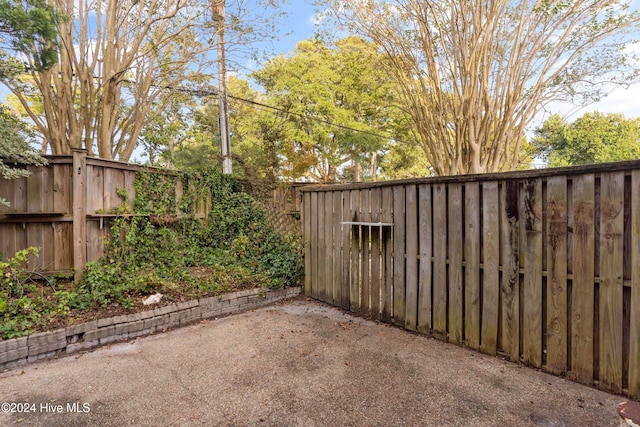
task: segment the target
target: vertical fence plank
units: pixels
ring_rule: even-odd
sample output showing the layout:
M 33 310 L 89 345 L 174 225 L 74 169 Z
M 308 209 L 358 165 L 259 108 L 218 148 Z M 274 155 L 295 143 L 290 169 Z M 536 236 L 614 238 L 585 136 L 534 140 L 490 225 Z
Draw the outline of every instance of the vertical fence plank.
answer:
M 317 267 L 317 298 L 325 302 L 326 284 L 326 262 L 327 264 L 325 238 L 326 240 L 325 219 L 326 214 L 325 211 L 325 192 L 322 191 L 318 193 L 317 201 L 318 205 L 317 211 L 318 211 L 317 227 L 318 245 L 318 253 L 317 258 L 318 262 Z
M 64 222 L 59 222 L 54 224 L 54 229 L 53 244 L 55 254 L 54 263 L 54 270 L 59 271 L 67 271 L 71 269 L 73 265 L 72 260 L 72 256 L 70 242 L 72 241 L 71 228 L 71 224 Z
M 22 177 L 11 180 L 13 187 L 14 192 L 13 196 L 13 200 L 9 199 L 8 200 L 11 204 L 11 212 L 27 212 L 27 199 L 26 195 L 27 187 L 27 177 Z
M 309 296 L 311 293 L 312 259 L 312 253 L 311 216 L 311 201 L 312 193 L 306 192 L 303 195 L 303 204 L 302 208 L 303 228 L 304 256 L 305 273 L 304 276 L 304 293 Z
M 483 264 L 482 285 L 481 351 L 495 356 L 497 350 L 500 297 L 499 269 L 500 265 L 500 226 L 498 182 L 484 182 L 482 186 L 482 260 Z
M 606 173 L 601 175 L 601 205 L 600 244 L 600 278 L 599 309 L 600 387 L 615 392 L 620 392 L 622 388 L 622 345 L 623 313 L 623 233 L 624 173 Z
M 38 255 L 29 257 L 27 268 L 32 271 L 42 271 L 45 269 L 44 256 L 45 243 L 44 236 L 44 228 L 45 224 L 39 223 L 28 223 L 26 226 L 27 247 L 36 247 L 40 248 Z M 46 225 L 50 227 L 47 223 Z
M 340 288 L 341 288 L 341 306 L 344 310 L 349 309 L 350 301 L 350 238 L 351 226 L 347 224 L 342 224 L 342 264 Z M 342 209 L 342 222 L 350 222 L 350 191 L 341 191 Z
M 393 309 L 393 236 L 396 233 L 395 226 L 388 228 L 383 228 L 382 245 L 383 252 L 382 256 L 383 268 L 384 271 L 382 275 L 383 279 L 381 294 L 382 300 L 381 315 L 381 319 L 386 322 L 390 322 Z M 393 206 L 394 208 L 393 195 L 393 189 L 390 187 L 384 187 L 382 190 L 382 222 L 387 223 L 394 223 Z
M 416 330 L 418 313 L 417 314 L 418 304 L 418 225 L 417 210 L 417 189 L 415 185 L 408 185 L 406 188 L 406 222 L 405 226 L 406 240 L 406 271 L 405 320 L 405 328 L 411 330 Z
M 406 236 L 405 221 L 405 188 L 401 185 L 393 187 L 394 197 L 394 264 L 393 287 L 393 315 L 394 323 L 404 327 L 405 319 L 405 240 Z
M 481 307 L 480 303 L 481 299 L 480 278 L 480 239 L 481 235 L 480 224 L 480 185 L 476 182 L 474 183 L 467 183 L 465 186 L 465 200 L 464 204 L 465 208 L 464 223 L 465 231 L 464 235 L 465 287 L 465 337 L 466 345 L 475 350 L 480 349 L 480 321 Z
M 370 280 L 371 258 L 370 248 L 371 242 L 371 226 L 361 226 L 361 248 L 362 252 L 361 271 L 361 311 L 364 315 L 368 315 L 370 310 Z M 362 214 L 361 221 L 367 223 L 371 223 L 371 208 L 370 204 L 371 200 L 371 190 L 361 190 L 361 198 Z
M 449 325 L 448 329 L 450 341 L 457 344 L 461 344 L 463 340 L 463 332 L 464 310 L 463 303 L 464 293 L 462 267 L 463 233 L 463 226 L 462 185 L 457 183 L 449 185 L 448 190 L 448 246 L 449 269 L 448 276 L 449 298 Z
M 359 261 L 360 255 L 359 241 L 361 237 L 359 232 L 360 228 L 357 226 L 351 226 L 350 252 L 351 256 L 350 265 L 350 310 L 354 312 L 359 311 L 360 305 L 360 298 L 359 277 L 360 265 Z M 359 221 L 359 214 L 360 194 L 359 190 L 352 190 L 350 194 L 351 201 L 350 206 L 350 216 L 352 222 Z
M 632 192 L 631 209 L 631 239 L 630 243 L 631 257 L 631 276 L 630 327 L 629 376 L 629 394 L 632 399 L 640 399 L 640 190 L 640 170 L 634 170 L 632 173 L 632 188 L 637 190 Z
M 523 201 L 520 211 L 520 221 L 523 228 L 522 240 L 524 252 L 520 254 L 524 262 L 524 277 L 521 285 L 523 300 L 521 304 L 523 309 L 521 334 L 522 338 L 522 356 L 525 363 L 539 368 L 542 364 L 542 310 L 543 302 L 542 279 L 542 245 L 543 241 L 542 230 L 542 181 L 533 179 L 524 181 L 523 191 L 519 198 Z
M 41 182 L 39 169 L 43 169 L 35 166 L 28 166 L 27 169 L 29 171 L 30 175 L 26 177 L 26 212 L 42 212 L 43 200 L 40 196 L 40 186 Z
M 593 332 L 594 328 L 594 256 L 595 182 L 593 174 L 574 176 L 572 181 L 573 193 L 573 237 L 572 266 L 573 273 L 571 303 L 571 371 L 576 380 L 585 384 L 591 384 L 593 380 L 594 342 Z
M 342 211 L 342 193 L 339 191 L 335 191 L 331 193 L 333 196 L 333 204 L 334 214 L 332 222 L 333 222 L 333 254 L 332 258 L 333 264 L 333 274 L 332 281 L 333 285 L 332 294 L 332 300 L 334 305 L 341 306 L 342 302 L 341 291 L 341 283 L 340 283 L 342 267 L 342 236 L 341 231 Z
M 105 199 L 104 194 L 105 190 L 104 185 L 103 167 L 92 165 L 87 165 L 87 214 L 105 213 L 107 209 L 104 203 Z
M 418 189 L 419 221 L 419 242 L 420 264 L 418 301 L 418 319 L 417 330 L 422 333 L 426 334 L 430 334 L 431 326 L 431 315 L 432 309 L 431 305 L 432 261 L 432 237 L 433 233 L 432 224 L 433 213 L 431 199 L 431 185 L 420 185 Z
M 546 205 L 548 222 L 547 251 L 547 292 L 546 304 L 547 310 L 546 329 L 547 337 L 546 344 L 547 352 L 546 369 L 555 374 L 560 374 L 567 371 L 568 354 L 567 349 L 568 324 L 567 309 L 568 298 L 567 290 L 567 180 L 565 176 L 549 177 L 547 184 L 547 201 Z
M 434 233 L 433 252 L 434 256 L 433 273 L 433 331 L 435 335 L 441 339 L 445 339 L 447 332 L 447 222 L 447 203 L 446 186 L 443 184 L 435 184 L 433 190 L 433 229 Z
M 371 309 L 370 313 L 373 319 L 380 319 L 380 299 L 381 271 L 381 246 L 382 227 L 373 227 L 371 231 L 371 278 L 370 282 L 371 288 L 370 296 L 371 302 Z M 381 191 L 378 187 L 371 190 L 371 221 L 375 223 L 381 222 L 380 206 L 381 198 Z
M 331 192 L 325 192 L 324 195 L 325 208 L 323 229 L 323 233 L 325 237 L 324 261 L 324 278 L 323 301 L 327 303 L 332 303 L 333 287 L 333 263 L 334 259 L 332 251 L 333 247 L 333 196 Z
M 53 211 L 65 214 L 69 214 L 72 212 L 71 205 L 71 198 L 72 194 L 71 183 L 72 178 L 71 173 L 71 166 L 64 164 L 57 164 L 53 166 L 54 185 L 53 190 L 54 190 Z M 88 214 L 93 212 L 87 210 Z M 88 191 L 92 191 L 90 186 Z
M 311 296 L 318 299 L 318 268 L 319 264 L 318 240 L 318 192 L 313 192 L 311 195 L 310 214 L 311 236 L 311 283 L 310 281 L 311 289 Z
M 500 191 L 500 220 L 502 269 L 501 286 L 501 329 L 500 346 L 510 357 L 514 362 L 519 360 L 519 261 L 518 250 L 519 246 L 518 233 L 518 183 L 514 180 L 503 181 Z

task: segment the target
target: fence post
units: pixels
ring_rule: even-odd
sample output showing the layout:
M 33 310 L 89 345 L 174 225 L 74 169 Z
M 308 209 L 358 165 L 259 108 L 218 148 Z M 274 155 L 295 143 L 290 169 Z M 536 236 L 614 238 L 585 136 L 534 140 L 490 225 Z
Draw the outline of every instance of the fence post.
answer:
M 86 176 L 86 158 L 87 154 L 86 150 L 79 150 L 73 150 L 72 192 L 73 230 L 73 266 L 75 270 L 74 276 L 74 280 L 77 281 L 81 278 L 84 266 L 86 262 L 86 241 L 87 237 L 86 226 Z

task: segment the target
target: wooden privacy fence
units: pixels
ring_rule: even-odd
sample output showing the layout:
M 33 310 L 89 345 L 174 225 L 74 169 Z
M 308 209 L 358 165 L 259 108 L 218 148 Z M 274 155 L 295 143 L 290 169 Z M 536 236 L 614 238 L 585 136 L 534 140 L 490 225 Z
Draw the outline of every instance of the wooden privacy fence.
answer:
M 40 247 L 39 257 L 30 260 L 29 269 L 47 273 L 68 272 L 75 269 L 76 278 L 80 275 L 86 262 L 98 259 L 104 252 L 104 238 L 109 232 L 109 220 L 123 213 L 113 213 L 125 207 L 132 214 L 135 195 L 134 181 L 137 172 L 144 169 L 140 166 L 92 158 L 88 158 L 85 151 L 75 151 L 72 156 L 48 156 L 48 165 L 41 167 L 27 167 L 31 174 L 25 178 L 6 180 L 0 177 L 0 196 L 10 202 L 10 207 L 0 206 L 0 251 L 5 258 L 12 255 L 18 250 L 31 246 Z M 208 211 L 208 201 L 203 201 L 195 206 L 195 215 L 204 216 Z M 183 193 L 182 182 L 176 181 L 176 207 Z M 158 170 L 159 173 L 171 174 L 173 172 Z
M 580 167 L 494 174 L 302 188 L 305 253 L 305 293 L 328 303 L 489 354 L 506 353 L 510 359 L 613 392 L 623 392 L 640 399 L 640 160 Z

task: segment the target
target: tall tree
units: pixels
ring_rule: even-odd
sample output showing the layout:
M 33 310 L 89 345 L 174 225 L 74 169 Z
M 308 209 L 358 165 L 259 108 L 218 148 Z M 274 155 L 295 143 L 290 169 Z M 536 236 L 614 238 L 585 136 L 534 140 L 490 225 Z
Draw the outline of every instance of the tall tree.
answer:
M 548 118 L 540 127 L 536 129 L 532 144 L 535 149 L 535 155 L 546 161 L 549 166 L 565 166 L 623 160 L 640 159 L 640 118 L 628 119 L 621 114 L 604 114 L 597 112 L 585 114 L 570 124 L 559 115 L 554 115 Z
M 388 108 L 394 89 L 387 73 L 382 70 L 379 63 L 381 59 L 374 45 L 356 37 L 350 37 L 339 42 L 332 49 L 319 40 L 300 41 L 290 57 L 280 56 L 269 62 L 252 76 L 266 91 L 267 103 L 278 107 L 279 132 L 272 135 L 276 138 L 277 149 L 282 159 L 280 172 L 286 179 L 293 180 L 304 177 L 321 182 L 333 182 L 346 174 L 347 178 L 358 180 L 370 169 L 375 176 L 377 168 L 370 165 L 375 164 L 377 153 L 392 140 L 375 134 L 387 134 L 393 130 L 393 112 Z
M 554 100 L 566 100 L 583 103 L 598 99 L 609 84 L 628 84 L 638 76 L 630 49 L 626 49 L 631 42 L 629 34 L 637 30 L 640 17 L 627 0 L 487 0 L 479 2 L 467 0 L 424 1 L 420 0 L 385 0 L 363 1 L 330 0 L 317 3 L 328 4 L 328 13 L 349 29 L 379 44 L 388 58 L 389 70 L 401 85 L 407 113 L 415 124 L 416 136 L 436 174 L 477 173 L 510 169 L 518 167 L 520 147 L 524 139 L 525 130 L 543 106 Z
M 27 49 L 21 51 L 28 64 L 26 74 L 4 77 L 0 79 L 15 95 L 38 128 L 54 154 L 69 154 L 72 149 L 85 148 L 92 155 L 107 159 L 129 160 L 145 127 L 167 108 L 181 87 L 194 87 L 210 79 L 211 64 L 216 58 L 211 42 L 214 34 L 210 0 L 153 0 L 142 2 L 138 0 L 49 0 L 54 7 L 71 18 L 58 23 L 60 51 L 57 64 L 48 70 L 38 71 L 33 53 Z M 228 43 L 248 43 L 265 35 L 263 25 L 271 25 L 262 9 L 274 10 L 280 0 L 229 0 L 227 25 Z M 41 97 L 42 115 L 35 109 L 27 96 L 33 92 Z M 244 21 L 249 16 L 253 16 L 253 22 Z

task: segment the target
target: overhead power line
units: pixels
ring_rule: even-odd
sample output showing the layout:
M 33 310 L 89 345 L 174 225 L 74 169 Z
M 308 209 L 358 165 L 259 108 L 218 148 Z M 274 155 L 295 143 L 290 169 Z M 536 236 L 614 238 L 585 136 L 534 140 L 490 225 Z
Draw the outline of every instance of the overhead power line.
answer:
M 320 118 L 300 113 L 293 112 L 286 109 L 265 104 L 260 102 L 239 97 L 227 94 L 228 98 L 256 106 L 268 109 L 314 121 L 338 128 L 372 136 L 384 139 L 392 139 L 398 142 L 402 143 L 402 141 L 389 135 L 385 135 L 369 131 L 359 129 L 339 124 Z M 168 89 L 190 94 L 198 97 L 211 96 L 219 96 L 219 92 L 216 90 L 209 90 L 167 87 L 165 88 Z

